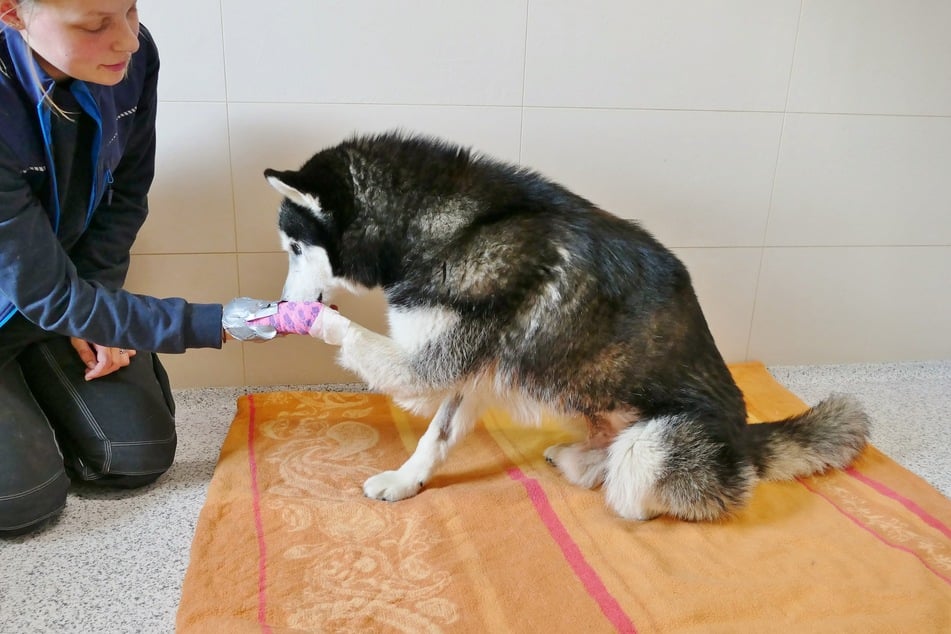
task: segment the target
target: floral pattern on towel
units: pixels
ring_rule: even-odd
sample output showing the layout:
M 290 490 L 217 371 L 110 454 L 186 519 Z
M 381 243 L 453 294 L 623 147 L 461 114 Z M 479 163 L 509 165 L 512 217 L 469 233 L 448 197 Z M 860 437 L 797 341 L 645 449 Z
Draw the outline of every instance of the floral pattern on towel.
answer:
M 442 595 L 451 582 L 449 572 L 430 561 L 430 553 L 445 538 L 426 529 L 426 519 L 404 506 L 396 513 L 394 507 L 353 494 L 365 478 L 376 473 L 382 454 L 378 447 L 379 433 L 376 426 L 363 422 L 374 410 L 351 394 L 335 402 L 332 397 L 310 411 L 302 411 L 300 402 L 289 401 L 287 410 L 259 425 L 259 434 L 277 442 L 270 446 L 266 459 L 281 477 L 268 487 L 265 503 L 280 516 L 285 532 L 298 535 L 293 544 L 269 555 L 269 559 L 280 557 L 305 570 L 295 602 L 286 615 L 286 625 L 304 630 L 341 631 L 361 622 L 363 631 L 437 632 L 460 619 L 457 605 Z

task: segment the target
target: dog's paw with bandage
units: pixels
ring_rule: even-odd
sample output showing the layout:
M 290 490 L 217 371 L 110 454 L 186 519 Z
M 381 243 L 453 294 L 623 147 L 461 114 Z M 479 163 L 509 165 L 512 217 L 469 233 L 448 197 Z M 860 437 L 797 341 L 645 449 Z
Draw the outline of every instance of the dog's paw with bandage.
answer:
M 352 321 L 343 316 L 333 307 L 317 302 L 301 302 L 283 301 L 268 304 L 247 318 L 247 325 L 259 332 L 270 332 L 272 337 L 276 334 L 308 334 L 332 345 L 341 345 Z
M 257 310 L 245 319 L 248 327 L 258 332 L 273 333 L 269 336 L 292 334 L 309 334 L 312 326 L 326 307 L 319 302 L 300 302 L 283 301 L 269 303 Z
M 327 306 L 323 306 L 313 322 L 309 330 L 309 334 L 314 337 L 322 340 L 326 343 L 332 345 L 341 345 L 351 325 L 351 320 L 345 317 L 332 307 Z

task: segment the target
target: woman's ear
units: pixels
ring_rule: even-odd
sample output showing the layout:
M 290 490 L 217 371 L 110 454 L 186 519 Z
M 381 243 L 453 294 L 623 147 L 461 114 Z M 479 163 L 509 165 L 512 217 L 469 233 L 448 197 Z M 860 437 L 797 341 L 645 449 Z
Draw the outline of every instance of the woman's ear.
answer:
M 19 31 L 25 28 L 25 25 L 20 18 L 19 13 L 20 3 L 10 0 L 5 1 L 0 1 L 0 18 L 5 26 L 12 28 Z

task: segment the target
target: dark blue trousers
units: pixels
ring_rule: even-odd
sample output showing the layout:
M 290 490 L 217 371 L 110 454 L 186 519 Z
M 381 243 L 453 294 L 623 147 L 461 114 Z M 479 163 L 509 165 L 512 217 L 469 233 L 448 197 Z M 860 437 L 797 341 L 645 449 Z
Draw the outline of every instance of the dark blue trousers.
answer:
M 44 332 L 18 315 L 0 328 L 0 537 L 30 532 L 63 510 L 71 478 L 114 487 L 134 488 L 153 482 L 172 465 L 177 442 L 173 402 L 167 375 L 155 354 L 140 352 L 130 359 L 130 365 L 104 377 L 87 382 L 84 378 L 85 367 L 67 337 Z

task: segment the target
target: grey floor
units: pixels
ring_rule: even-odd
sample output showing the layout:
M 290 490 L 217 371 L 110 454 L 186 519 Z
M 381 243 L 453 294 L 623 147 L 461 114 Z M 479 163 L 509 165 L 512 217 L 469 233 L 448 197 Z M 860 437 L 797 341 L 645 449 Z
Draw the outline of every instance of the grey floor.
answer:
M 236 398 L 248 390 L 241 388 L 177 390 L 180 444 L 176 464 L 157 484 L 132 492 L 107 492 L 75 485 L 62 516 L 45 531 L 32 536 L 0 541 L 0 634 L 84 633 L 123 634 L 161 634 L 174 632 L 174 620 L 194 530 L 222 442 L 234 415 Z M 951 361 L 938 362 L 862 365 L 769 367 L 778 380 L 811 404 L 832 392 L 851 392 L 864 402 L 873 420 L 872 440 L 875 445 L 951 498 Z M 352 385 L 341 389 L 360 389 Z

